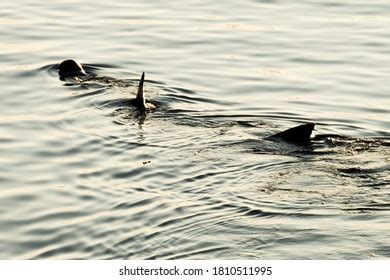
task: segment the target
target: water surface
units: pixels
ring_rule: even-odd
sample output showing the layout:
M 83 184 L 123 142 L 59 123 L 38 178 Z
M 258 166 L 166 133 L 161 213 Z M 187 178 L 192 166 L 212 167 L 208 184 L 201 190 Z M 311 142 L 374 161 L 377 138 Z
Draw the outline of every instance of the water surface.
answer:
M 390 3 L 384 0 L 367 3 L 323 1 L 225 1 L 221 3 L 198 0 L 161 2 L 157 1 L 83 1 L 75 0 L 51 1 L 24 0 L 1 2 L 0 7 L 0 98 L 0 259 L 366 259 L 390 258 L 390 99 L 388 95 L 390 70 Z M 73 57 L 88 66 L 98 77 L 113 77 L 116 82 L 99 80 L 73 85 L 59 80 L 56 71 L 58 62 Z M 317 138 L 311 146 L 300 146 L 263 140 L 265 136 L 305 122 L 315 122 Z M 145 90 L 148 98 L 160 104 L 158 110 L 141 118 L 126 100 L 135 96 L 137 82 L 143 70 L 147 72 Z

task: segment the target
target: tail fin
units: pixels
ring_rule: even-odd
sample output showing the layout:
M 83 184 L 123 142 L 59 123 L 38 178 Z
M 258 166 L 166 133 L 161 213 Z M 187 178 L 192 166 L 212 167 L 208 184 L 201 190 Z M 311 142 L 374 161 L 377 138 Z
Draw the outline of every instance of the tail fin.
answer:
M 310 137 L 315 125 L 314 123 L 308 123 L 306 124 L 300 125 L 286 130 L 268 137 L 267 139 L 280 139 L 288 142 L 297 143 L 306 143 L 310 142 Z
M 143 72 L 139 83 L 138 90 L 136 98 L 136 101 L 139 107 L 144 110 L 146 109 L 146 105 L 145 100 L 143 88 L 144 84 L 144 80 L 145 72 Z

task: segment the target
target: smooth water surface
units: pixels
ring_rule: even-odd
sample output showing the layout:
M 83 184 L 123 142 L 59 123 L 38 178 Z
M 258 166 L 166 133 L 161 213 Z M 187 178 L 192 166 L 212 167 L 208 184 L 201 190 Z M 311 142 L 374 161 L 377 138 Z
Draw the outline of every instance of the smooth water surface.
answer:
M 8 0 L 0 2 L 0 258 L 7 259 L 375 259 L 390 258 L 390 2 L 384 0 L 365 3 L 351 0 L 341 2 L 320 0 L 286 1 L 154 1 Z M 317 136 L 311 145 L 303 146 L 264 140 L 265 136 L 305 122 L 315 122 Z M 69 58 L 77 59 L 100 77 L 110 77 L 84 83 L 71 84 L 59 80 L 56 69 L 59 62 Z M 127 101 L 135 96 L 137 83 L 142 71 L 146 71 L 146 96 L 159 104 L 158 109 L 142 117 Z

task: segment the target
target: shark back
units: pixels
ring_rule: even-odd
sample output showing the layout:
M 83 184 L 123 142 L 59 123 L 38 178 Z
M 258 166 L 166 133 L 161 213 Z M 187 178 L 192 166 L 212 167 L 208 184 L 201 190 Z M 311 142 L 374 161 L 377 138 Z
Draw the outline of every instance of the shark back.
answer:
M 70 59 L 63 61 L 59 64 L 59 75 L 61 79 L 63 79 L 71 77 L 86 76 L 86 73 L 81 64 L 74 60 Z
M 309 123 L 301 125 L 300 125 L 286 130 L 273 135 L 267 138 L 268 139 L 274 140 L 278 140 L 278 139 L 293 143 L 306 143 L 310 142 L 310 137 L 315 126 L 315 124 L 313 123 Z

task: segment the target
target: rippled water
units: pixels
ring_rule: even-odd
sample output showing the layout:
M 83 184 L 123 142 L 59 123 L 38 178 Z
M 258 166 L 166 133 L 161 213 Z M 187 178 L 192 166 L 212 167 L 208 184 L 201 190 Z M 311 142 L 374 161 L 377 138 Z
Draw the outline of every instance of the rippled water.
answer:
M 45 1 L 24 0 L 0 2 L 0 165 L 0 259 L 239 259 L 362 259 L 390 257 L 390 97 L 390 2 L 382 0 L 374 3 L 348 0 L 341 3 L 333 1 L 225 1 L 220 3 L 202 0 L 180 1 L 89 1 L 69 0 Z M 263 140 L 265 136 L 305 122 L 315 122 L 317 136 L 311 146 L 300 146 Z M 78 59 L 100 77 L 113 77 L 73 85 L 59 80 L 56 69 L 59 62 L 68 58 Z M 146 71 L 146 96 L 159 104 L 158 110 L 141 118 L 126 100 L 134 96 L 141 71 Z

